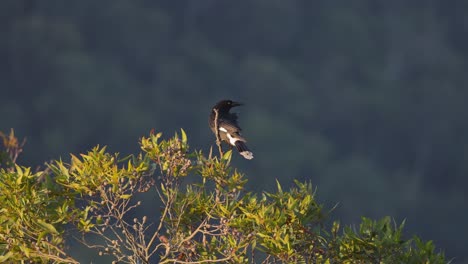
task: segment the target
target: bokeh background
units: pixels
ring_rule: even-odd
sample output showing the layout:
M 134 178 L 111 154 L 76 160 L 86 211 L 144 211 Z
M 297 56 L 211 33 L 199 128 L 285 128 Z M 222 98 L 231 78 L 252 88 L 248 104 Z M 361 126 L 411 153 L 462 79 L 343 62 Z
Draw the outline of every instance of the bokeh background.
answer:
M 379 218 L 390 214 L 398 223 L 406 219 L 406 234 L 433 240 L 456 263 L 468 263 L 467 243 L 468 231 L 468 106 L 468 2 L 435 0 L 417 1 L 360 0 L 356 1 L 264 0 L 235 1 L 219 0 L 108 0 L 50 1 L 28 0 L 1 0 L 0 8 L 0 130 L 6 132 L 13 127 L 18 137 L 27 137 L 27 145 L 19 163 L 37 168 L 52 159 L 69 159 L 69 153 L 85 152 L 97 144 L 109 146 L 109 150 L 123 155 L 139 152 L 138 139 L 153 128 L 170 136 L 181 127 L 187 131 L 192 149 L 208 150 L 215 140 L 206 123 L 211 108 L 219 99 L 230 98 L 247 104 L 238 110 L 245 135 L 256 156 L 249 162 L 237 156 L 232 163 L 248 175 L 250 189 L 257 192 L 274 191 L 277 178 L 285 187 L 293 185 L 293 179 L 310 180 L 317 188 L 317 198 L 330 208 L 339 203 L 331 217 L 346 225 L 357 225 L 361 216 Z

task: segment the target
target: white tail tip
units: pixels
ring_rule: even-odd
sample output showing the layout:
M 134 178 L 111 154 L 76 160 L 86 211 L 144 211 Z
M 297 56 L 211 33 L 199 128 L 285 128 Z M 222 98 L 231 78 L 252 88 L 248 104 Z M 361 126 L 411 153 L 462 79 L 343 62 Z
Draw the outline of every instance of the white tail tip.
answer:
M 249 151 L 242 151 L 244 152 L 240 152 L 240 153 L 244 158 L 249 160 L 253 159 L 253 153 Z

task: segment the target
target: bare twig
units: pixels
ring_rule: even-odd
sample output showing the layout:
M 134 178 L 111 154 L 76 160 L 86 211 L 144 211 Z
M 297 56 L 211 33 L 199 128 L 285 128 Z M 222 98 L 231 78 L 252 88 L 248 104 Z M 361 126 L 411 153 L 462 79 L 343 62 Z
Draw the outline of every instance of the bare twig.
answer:
M 215 113 L 214 127 L 216 132 L 216 143 L 218 147 L 220 155 L 220 159 L 221 158 L 223 157 L 223 153 L 221 143 L 220 135 L 218 125 L 219 118 L 219 114 L 218 109 L 213 109 Z
M 164 211 L 160 219 L 160 221 L 159 226 L 158 226 L 156 231 L 151 238 L 147 246 L 146 252 L 147 251 L 148 253 L 153 243 L 157 237 L 158 237 L 163 226 L 164 220 L 165 219 L 170 207 L 170 204 L 167 204 L 164 209 Z M 150 255 L 149 253 L 150 256 L 156 251 L 152 251 Z
M 210 161 L 212 157 L 212 153 L 213 151 L 212 146 L 211 145 L 208 157 L 208 158 Z
M 161 262 L 160 263 L 160 264 L 167 263 L 173 263 L 188 264 L 192 264 L 211 263 L 224 263 L 232 259 L 232 256 L 228 256 L 228 257 L 222 259 L 210 260 L 192 261 L 184 261 L 176 259 L 167 259 Z
M 0 138 L 2 139 L 4 148 L 10 159 L 12 163 L 16 163 L 16 161 L 19 155 L 23 150 L 23 148 L 26 142 L 26 141 L 25 137 L 21 143 L 19 143 L 18 139 L 15 135 L 13 129 L 12 128 L 9 135 L 7 135 L 0 131 Z

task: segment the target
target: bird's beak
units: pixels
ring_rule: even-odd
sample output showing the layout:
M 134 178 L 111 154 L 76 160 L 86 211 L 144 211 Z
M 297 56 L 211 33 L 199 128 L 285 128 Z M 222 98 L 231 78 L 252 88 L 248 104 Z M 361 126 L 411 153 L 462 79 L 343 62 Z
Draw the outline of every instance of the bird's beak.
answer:
M 242 103 L 238 102 L 232 102 L 232 107 L 240 106 L 244 105 Z

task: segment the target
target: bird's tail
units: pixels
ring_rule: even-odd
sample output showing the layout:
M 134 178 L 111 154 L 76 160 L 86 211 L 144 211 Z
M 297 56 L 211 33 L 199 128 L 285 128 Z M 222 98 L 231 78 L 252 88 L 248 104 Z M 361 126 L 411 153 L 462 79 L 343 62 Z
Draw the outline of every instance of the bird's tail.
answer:
M 253 153 L 249 150 L 247 146 L 243 141 L 237 140 L 235 143 L 235 145 L 240 154 L 245 158 L 251 160 L 249 159 L 253 159 Z

